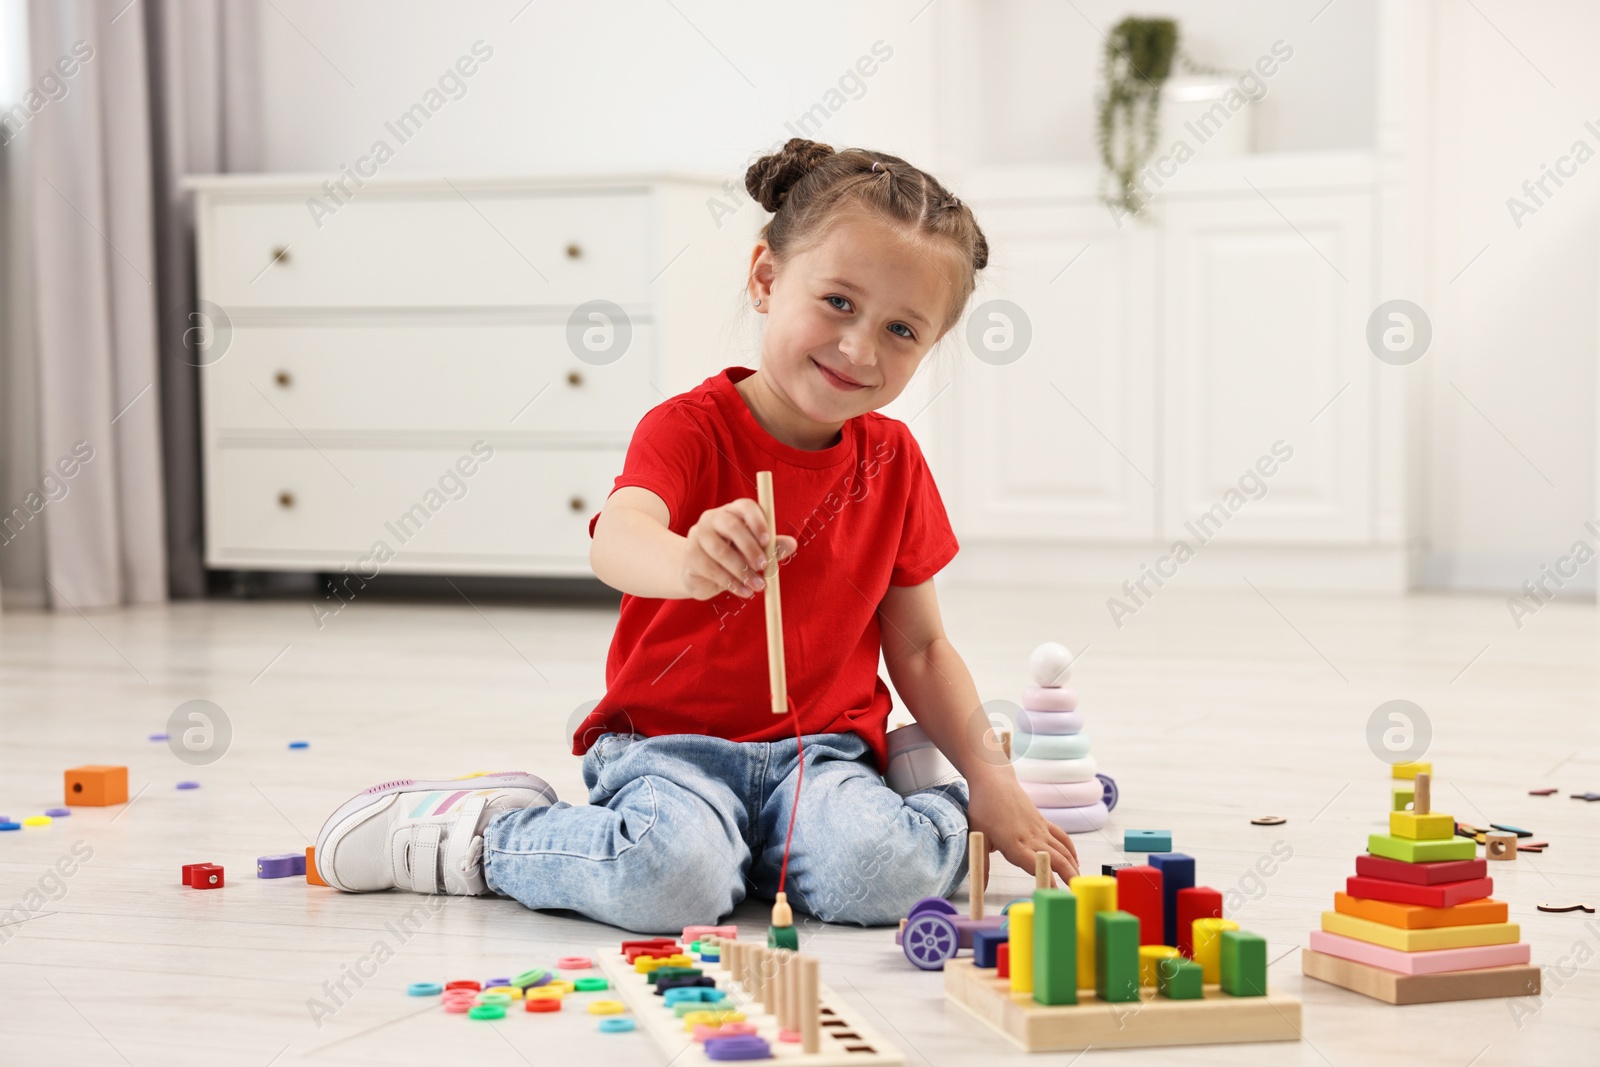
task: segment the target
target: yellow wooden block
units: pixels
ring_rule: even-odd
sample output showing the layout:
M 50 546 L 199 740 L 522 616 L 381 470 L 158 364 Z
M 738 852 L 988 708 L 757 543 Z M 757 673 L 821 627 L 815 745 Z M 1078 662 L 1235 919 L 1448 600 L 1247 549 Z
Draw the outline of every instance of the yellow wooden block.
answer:
M 1403 929 L 1333 911 L 1322 912 L 1321 930 L 1402 951 L 1410 952 L 1516 943 L 1520 937 L 1520 926 L 1515 923 L 1495 923 L 1425 929 Z
M 1395 763 L 1392 767 L 1392 778 L 1398 780 L 1414 780 L 1418 773 L 1432 774 L 1431 762 L 1423 761 Z
M 1392 795 L 1391 810 L 1396 812 L 1405 811 L 1411 808 L 1414 802 L 1414 786 L 1409 784 L 1397 784 L 1392 787 Z
M 1172 946 L 1154 944 L 1139 946 L 1140 985 L 1144 987 L 1158 987 L 1159 967 L 1162 960 L 1180 956 L 1178 949 Z
M 1095 945 L 1095 914 L 1100 911 L 1117 910 L 1116 878 L 1100 875 L 1080 875 L 1069 879 L 1069 889 L 1077 898 L 1077 959 L 1078 988 L 1083 989 L 1096 988 Z M 1014 955 L 1011 966 L 1014 974 L 1016 965 Z
M 1455 823 L 1453 817 L 1447 814 L 1434 813 L 1419 815 L 1409 812 L 1396 810 L 1391 812 L 1389 818 L 1391 835 L 1412 840 L 1442 840 L 1454 837 Z
M 1202 982 L 1207 985 L 1218 984 L 1221 979 L 1220 958 L 1221 936 L 1223 931 L 1240 929 L 1235 921 L 1221 918 L 1202 918 L 1193 920 L 1192 931 L 1193 959 L 1202 966 Z
M 746 1017 L 744 1013 L 734 1009 L 718 1010 L 712 1010 L 689 1012 L 684 1016 L 685 1024 L 684 1029 L 692 1032 L 696 1025 L 702 1024 L 712 1027 L 716 1027 L 726 1023 L 745 1021 Z
M 1007 913 L 1010 936 L 1009 956 L 1010 988 L 1013 993 L 1031 994 L 1033 990 L 1033 941 L 1033 904 L 1030 900 L 1012 903 Z

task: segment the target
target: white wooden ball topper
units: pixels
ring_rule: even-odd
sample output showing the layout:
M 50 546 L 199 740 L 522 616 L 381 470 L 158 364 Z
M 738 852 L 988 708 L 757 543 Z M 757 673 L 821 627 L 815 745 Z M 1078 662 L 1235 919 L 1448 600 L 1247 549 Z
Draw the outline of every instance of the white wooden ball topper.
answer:
M 1063 645 L 1053 642 L 1046 642 L 1038 646 L 1032 651 L 1029 661 L 1030 676 L 1035 684 L 1042 687 L 1061 687 L 1070 679 L 1073 654 Z

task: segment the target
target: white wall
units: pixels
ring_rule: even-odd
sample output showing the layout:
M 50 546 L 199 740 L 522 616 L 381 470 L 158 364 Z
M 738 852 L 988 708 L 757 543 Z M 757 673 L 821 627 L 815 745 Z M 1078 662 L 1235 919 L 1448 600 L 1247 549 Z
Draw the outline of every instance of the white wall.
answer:
M 1600 6 L 1581 0 L 1521 4 L 1500 0 L 1475 0 L 1477 6 L 1438 2 L 1434 97 L 1432 252 L 1429 295 L 1419 299 L 1434 321 L 1434 348 L 1415 368 L 1426 372 L 1430 426 L 1426 428 L 1426 580 L 1460 588 L 1516 588 L 1564 553 L 1576 538 L 1597 539 L 1580 527 L 1595 516 L 1596 297 L 1600 290 L 1600 73 L 1591 50 L 1600 35 Z M 1595 156 L 1517 227 L 1505 203 L 1579 141 L 1585 140 Z M 1579 575 L 1584 588 L 1593 589 L 1595 569 L 1592 563 Z

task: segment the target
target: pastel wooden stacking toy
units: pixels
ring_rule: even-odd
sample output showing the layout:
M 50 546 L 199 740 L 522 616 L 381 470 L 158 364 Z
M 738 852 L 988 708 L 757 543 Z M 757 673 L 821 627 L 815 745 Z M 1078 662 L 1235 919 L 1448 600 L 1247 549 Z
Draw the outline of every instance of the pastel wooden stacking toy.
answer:
M 1541 969 L 1530 965 L 1531 947 L 1520 941 L 1520 926 L 1510 922 L 1508 905 L 1490 898 L 1493 886 L 1473 839 L 1455 836 L 1455 819 L 1430 811 L 1431 769 L 1427 764 L 1397 764 L 1393 777 L 1412 783 L 1404 792 L 1413 810 L 1405 812 L 1401 789 L 1391 792 L 1390 834 L 1370 834 L 1367 854 L 1357 857 L 1356 873 L 1335 896 L 1334 910 L 1322 914 L 1321 928 L 1310 934 L 1310 947 L 1301 953 L 1304 974 L 1393 1005 L 1536 995 L 1541 992 Z
M 1115 783 L 1099 771 L 1088 734 L 1083 732 L 1083 717 L 1075 690 L 1065 685 L 1070 676 L 1073 654 L 1059 643 L 1047 642 L 1034 649 L 1030 657 L 1031 684 L 1022 693 L 1022 708 L 1010 749 L 1014 769 L 1025 791 L 1046 818 L 1069 833 L 1096 831 L 1104 827 L 1116 799 Z

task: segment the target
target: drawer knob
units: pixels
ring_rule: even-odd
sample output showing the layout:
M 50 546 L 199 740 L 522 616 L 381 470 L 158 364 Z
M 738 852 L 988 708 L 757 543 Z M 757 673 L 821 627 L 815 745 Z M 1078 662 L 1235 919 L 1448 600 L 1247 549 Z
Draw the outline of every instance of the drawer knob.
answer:
M 277 498 L 279 506 L 285 509 L 289 509 L 293 507 L 295 503 L 295 497 L 293 493 L 289 491 L 281 491 Z
M 272 250 L 272 262 L 286 264 L 289 262 L 289 246 L 274 246 Z
M 575 243 L 569 243 L 564 250 L 569 259 L 577 259 L 581 258 L 582 252 L 581 247 Z
M 566 379 L 569 385 L 576 387 L 583 385 L 583 375 L 579 372 L 575 370 L 569 372 Z
M 292 379 L 290 374 L 285 370 L 280 370 L 275 373 L 274 380 L 279 387 L 287 388 L 291 383 Z
M 581 512 L 586 510 L 584 498 L 577 496 L 573 496 L 569 502 L 570 509 L 575 512 Z

